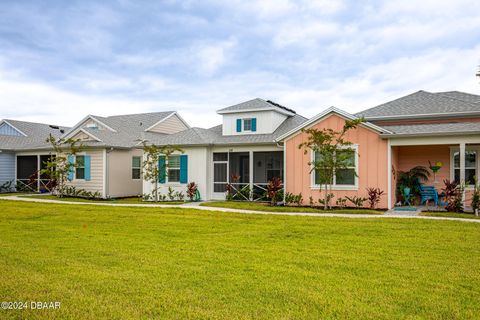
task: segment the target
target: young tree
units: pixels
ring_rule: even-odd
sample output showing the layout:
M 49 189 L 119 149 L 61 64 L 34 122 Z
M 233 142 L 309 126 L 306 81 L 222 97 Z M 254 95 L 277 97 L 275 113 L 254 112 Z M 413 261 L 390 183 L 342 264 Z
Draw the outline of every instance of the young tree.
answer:
M 168 159 L 170 155 L 177 151 L 183 153 L 183 150 L 176 146 L 168 145 L 162 146 L 152 145 L 148 145 L 144 140 L 143 145 L 143 150 L 145 155 L 143 163 L 143 179 L 150 182 L 154 184 L 154 189 L 152 193 L 155 202 L 159 202 L 158 191 L 158 184 L 162 174 L 168 170 Z M 165 162 L 161 168 L 160 163 L 160 158 L 165 155 Z
M 49 184 L 52 188 L 51 192 L 55 194 L 59 197 L 63 197 L 65 194 L 65 187 L 70 174 L 75 170 L 77 164 L 70 160 L 72 156 L 74 156 L 79 152 L 83 150 L 84 146 L 81 144 L 79 139 L 58 139 L 50 134 L 46 141 L 46 142 L 50 143 L 54 151 L 45 163 L 45 168 L 39 171 L 39 175 L 46 175 L 50 181 Z
M 307 154 L 309 150 L 313 151 L 316 155 L 315 159 L 307 163 L 311 166 L 311 172 L 315 171 L 317 176 L 317 180 L 320 181 L 320 185 L 324 185 L 324 210 L 328 209 L 330 206 L 329 194 L 331 194 L 334 176 L 338 170 L 347 169 L 350 162 L 350 152 L 354 152 L 351 141 L 347 141 L 345 137 L 348 131 L 355 128 L 366 120 L 364 118 L 350 120 L 346 120 L 342 130 L 338 131 L 328 128 L 318 129 L 312 128 L 301 130 L 308 134 L 308 139 L 297 147 L 300 149 L 304 148 L 304 153 Z

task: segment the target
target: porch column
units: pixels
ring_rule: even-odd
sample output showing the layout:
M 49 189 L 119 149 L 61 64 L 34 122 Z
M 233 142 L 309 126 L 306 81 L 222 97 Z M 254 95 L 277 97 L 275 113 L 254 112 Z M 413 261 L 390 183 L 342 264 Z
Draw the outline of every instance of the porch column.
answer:
M 254 154 L 253 151 L 249 151 L 249 182 L 250 194 L 249 196 L 250 200 L 253 200 L 253 179 L 254 175 L 253 173 L 254 167 L 253 158 Z
M 41 167 L 40 155 L 37 154 L 37 192 L 40 192 L 41 183 L 40 182 L 40 173 L 39 171 Z
M 465 183 L 465 151 L 466 147 L 464 142 L 461 142 L 459 147 L 459 151 L 460 155 L 459 154 L 460 162 L 460 183 Z M 463 203 L 465 204 L 465 191 L 464 189 L 462 196 Z

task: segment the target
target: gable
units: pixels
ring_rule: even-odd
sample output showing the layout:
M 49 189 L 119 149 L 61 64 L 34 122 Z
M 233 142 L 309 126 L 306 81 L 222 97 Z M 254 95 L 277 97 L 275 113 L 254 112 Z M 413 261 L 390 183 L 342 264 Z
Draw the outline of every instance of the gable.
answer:
M 96 139 L 82 131 L 80 131 L 71 138 L 73 139 L 83 141 L 97 141 L 97 139 Z
M 178 115 L 174 113 L 158 122 L 146 130 L 146 131 L 151 132 L 169 134 L 177 133 L 178 132 L 183 131 L 189 128 L 185 123 Z
M 0 135 L 13 136 L 26 136 L 22 133 L 17 129 L 8 123 L 6 122 L 4 122 L 0 124 Z

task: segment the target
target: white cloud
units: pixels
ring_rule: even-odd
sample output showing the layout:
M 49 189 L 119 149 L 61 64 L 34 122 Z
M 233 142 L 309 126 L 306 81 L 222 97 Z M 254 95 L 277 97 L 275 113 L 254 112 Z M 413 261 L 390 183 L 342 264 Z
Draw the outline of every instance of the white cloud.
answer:
M 218 71 L 228 60 L 227 56 L 231 53 L 232 49 L 236 46 L 236 41 L 232 40 L 221 42 L 216 44 L 200 46 L 199 48 L 194 50 L 198 50 L 197 55 L 199 60 L 198 63 L 198 68 L 201 73 L 208 75 L 210 75 Z

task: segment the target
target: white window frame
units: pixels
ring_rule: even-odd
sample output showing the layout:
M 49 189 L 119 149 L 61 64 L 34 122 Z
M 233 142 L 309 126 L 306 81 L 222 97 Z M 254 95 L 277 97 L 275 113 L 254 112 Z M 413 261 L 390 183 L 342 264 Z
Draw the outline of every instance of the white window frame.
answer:
M 476 153 L 476 167 L 466 167 L 463 169 L 475 169 L 477 178 L 480 171 L 480 163 L 479 159 L 480 153 L 480 146 L 466 146 L 465 151 L 475 151 Z M 460 148 L 456 146 L 451 146 L 450 149 L 450 181 L 454 181 L 455 176 L 454 172 L 455 168 L 454 160 L 454 156 L 456 152 L 460 153 Z M 475 185 L 465 185 L 465 189 L 472 190 L 473 190 L 474 186 Z
M 142 157 L 140 156 L 132 156 L 132 165 L 131 176 L 132 180 L 142 180 Z M 140 159 L 140 163 L 139 167 L 134 167 L 133 164 L 133 160 L 134 158 L 138 158 Z M 139 176 L 139 178 L 134 178 L 133 175 L 133 171 L 134 169 L 138 169 L 140 173 Z
M 74 162 L 75 166 L 74 169 L 75 170 L 74 175 L 74 180 L 85 181 L 85 155 L 87 154 L 82 153 L 81 154 L 75 155 L 74 158 Z M 83 157 L 84 160 L 83 167 L 77 167 L 77 157 L 79 157 L 79 156 Z M 77 169 L 79 168 L 83 168 L 84 170 L 84 177 L 82 178 L 77 178 Z
M 252 119 L 254 118 L 246 118 L 242 119 L 242 127 L 243 131 L 248 132 L 252 132 Z M 245 125 L 247 120 L 250 121 L 250 128 L 248 129 L 245 128 Z
M 171 184 L 180 185 L 180 177 L 181 171 L 180 156 L 182 155 L 176 154 L 171 154 L 170 156 L 166 157 L 165 161 L 166 165 L 165 176 L 165 183 L 167 184 Z M 170 181 L 169 177 L 169 173 L 171 169 L 169 164 L 171 156 L 172 157 L 178 157 L 179 161 L 178 162 L 178 167 L 172 168 L 179 171 L 179 176 L 178 174 L 179 180 L 177 181 Z
M 332 191 L 352 190 L 356 191 L 359 189 L 358 184 L 359 169 L 358 152 L 358 146 L 359 145 L 356 144 L 339 148 L 343 149 L 353 149 L 355 156 L 354 155 L 355 166 L 354 171 L 355 169 L 354 185 L 335 185 L 336 175 L 334 175 L 334 184 L 331 185 Z M 320 190 L 325 185 L 319 185 L 315 183 L 315 169 L 310 173 L 311 183 L 311 190 Z M 313 162 L 315 159 L 315 151 L 311 149 L 311 161 Z

